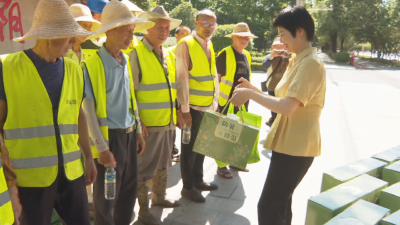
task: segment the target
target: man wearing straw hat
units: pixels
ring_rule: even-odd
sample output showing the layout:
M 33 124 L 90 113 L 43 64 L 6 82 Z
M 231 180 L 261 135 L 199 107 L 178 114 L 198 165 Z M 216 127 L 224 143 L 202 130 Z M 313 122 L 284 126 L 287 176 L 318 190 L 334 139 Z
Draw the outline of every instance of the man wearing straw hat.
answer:
M 87 5 L 89 8 L 91 12 L 93 19 L 101 23 L 102 19 L 102 15 L 104 7 L 108 4 L 109 0 L 88 0 Z M 99 39 L 90 39 L 81 44 L 81 47 L 86 56 L 90 56 L 96 53 L 100 48 L 104 42 L 105 41 L 105 37 L 103 37 Z
M 17 176 L 17 184 L 23 210 L 21 224 L 46 225 L 50 224 L 53 207 L 65 223 L 69 225 L 82 224 L 86 225 L 90 224 L 85 186 L 94 182 L 97 173 L 92 157 L 85 115 L 81 107 L 81 103 L 84 96 L 84 83 L 82 71 L 78 64 L 67 58 L 63 58 L 75 41 L 75 37 L 86 37 L 92 34 L 78 25 L 64 0 L 40 0 L 35 11 L 31 30 L 24 36 L 15 41 L 36 40 L 36 45 L 31 49 L 19 52 L 2 57 L 2 61 L 0 93 L 0 121 L 9 155 Z M 86 173 L 83 177 L 83 167 L 80 159 L 81 153 L 80 148 L 84 155 Z
M 247 23 L 238 23 L 234 28 L 233 33 L 225 36 L 233 39 L 233 44 L 220 51 L 217 58 L 217 68 L 220 84 L 219 106 L 221 113 L 226 114 L 226 111 L 222 112 L 229 99 L 231 98 L 233 92 L 237 85 L 239 85 L 242 79 L 250 80 L 251 72 L 251 56 L 249 52 L 245 50 L 249 43 L 251 38 L 258 38 L 253 34 L 251 33 Z M 217 169 L 217 173 L 224 178 L 232 178 L 232 175 L 228 169 L 220 163 L 217 164 L 222 167 Z M 242 171 L 248 172 L 248 168 L 244 170 L 231 165 L 230 168 Z M 248 101 L 244 104 L 247 111 L 248 109 Z M 234 108 L 234 114 L 238 111 L 237 107 Z
M 78 4 L 73 4 L 70 6 L 70 10 L 74 16 L 75 17 L 75 21 L 82 27 L 88 31 L 96 31 L 101 25 L 101 23 L 93 18 L 89 8 L 86 6 L 82 4 L 76 3 Z M 70 58 L 77 62 L 78 63 L 80 63 L 86 60 L 89 56 L 86 52 L 82 51 L 81 45 L 86 41 L 86 37 L 77 37 L 75 43 L 69 51 L 66 57 Z
M 111 1 L 105 6 L 102 17 L 102 25 L 91 38 L 101 37 L 104 33 L 107 37 L 106 41 L 99 51 L 86 60 L 84 69 L 86 89 L 86 97 L 84 101 L 84 108 L 87 116 L 92 143 L 93 154 L 98 160 L 94 161 L 99 172 L 94 186 L 95 220 L 95 225 L 127 225 L 131 223 L 137 192 L 137 155 L 144 151 L 145 143 L 141 131 L 137 109 L 130 65 L 121 50 L 127 48 L 131 42 L 135 31 L 140 31 L 152 27 L 155 23 L 135 17 L 125 4 L 118 1 Z M 116 168 L 116 199 L 107 201 L 104 196 L 104 179 L 106 168 L 110 166 Z
M 181 151 L 181 169 L 183 184 L 182 195 L 196 202 L 203 202 L 206 200 L 198 190 L 214 190 L 218 188 L 217 185 L 204 182 L 203 177 L 203 169 L 204 155 L 196 153 L 192 150 L 198 131 L 205 110 L 217 110 L 219 90 L 216 70 L 214 49 L 210 39 L 214 32 L 217 26 L 217 19 L 215 14 L 210 10 L 206 9 L 198 12 L 195 22 L 197 30 L 193 31 L 192 35 L 181 40 L 176 49 L 177 89 L 177 94 L 185 124 L 190 124 L 192 137 L 189 144 L 182 144 Z
M 171 18 L 162 6 L 157 6 L 151 11 L 139 14 L 139 18 L 146 19 L 155 22 L 155 26 L 147 30 L 147 35 L 135 48 L 129 55 L 135 87 L 140 117 L 142 122 L 142 127 L 143 133 L 146 143 L 146 149 L 144 153 L 138 157 L 139 188 L 138 189 L 138 200 L 140 207 L 138 218 L 146 225 L 157 225 L 161 223 L 150 213 L 148 194 L 150 185 L 152 192 L 152 206 L 173 207 L 179 206 L 179 202 L 166 199 L 166 195 L 168 168 L 172 166 L 171 152 L 171 148 L 174 144 L 174 137 L 177 123 L 181 122 L 177 113 L 176 103 L 177 99 L 175 85 L 176 78 L 175 67 L 175 59 L 174 54 L 162 46 L 169 36 L 171 29 L 175 29 L 183 21 Z
M 137 16 L 141 13 L 143 13 L 143 10 L 129 0 L 121 0 L 121 2 L 125 4 L 134 15 Z M 125 54 L 129 54 L 132 51 L 134 47 L 138 45 L 138 41 L 136 36 L 133 36 L 133 39 L 129 47 L 128 48 L 123 50 L 124 55 Z

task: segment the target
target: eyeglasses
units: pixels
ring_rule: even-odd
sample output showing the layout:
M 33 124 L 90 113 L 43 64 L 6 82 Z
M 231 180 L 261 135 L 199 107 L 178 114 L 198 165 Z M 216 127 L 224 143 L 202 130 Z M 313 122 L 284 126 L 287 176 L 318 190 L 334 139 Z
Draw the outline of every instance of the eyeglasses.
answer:
M 219 24 L 215 23 L 212 24 L 206 21 L 198 21 L 204 24 L 202 25 L 205 27 L 210 27 L 214 29 L 215 27 L 216 29 L 218 25 Z

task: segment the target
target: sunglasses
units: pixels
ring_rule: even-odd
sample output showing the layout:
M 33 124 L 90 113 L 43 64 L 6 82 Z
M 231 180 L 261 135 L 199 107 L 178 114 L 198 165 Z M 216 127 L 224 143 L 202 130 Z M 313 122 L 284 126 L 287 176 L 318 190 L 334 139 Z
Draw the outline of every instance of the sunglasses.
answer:
M 213 28 L 213 29 L 217 27 L 218 25 L 219 24 L 215 23 L 212 24 L 206 21 L 197 21 L 200 22 L 204 25 L 203 26 L 208 28 L 209 27 Z

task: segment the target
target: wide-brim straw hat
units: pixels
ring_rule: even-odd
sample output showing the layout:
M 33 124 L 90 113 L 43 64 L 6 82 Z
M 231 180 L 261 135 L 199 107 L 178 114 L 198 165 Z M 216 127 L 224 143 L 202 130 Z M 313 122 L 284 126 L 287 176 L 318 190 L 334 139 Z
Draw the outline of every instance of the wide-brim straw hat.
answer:
M 131 1 L 127 0 L 122 0 L 121 2 L 125 4 L 129 9 L 130 11 L 135 12 L 143 12 L 143 10 L 133 3 Z
M 140 14 L 138 17 L 141 18 L 146 19 L 151 21 L 155 21 L 159 19 L 169 20 L 171 22 L 170 25 L 170 30 L 177 29 L 175 28 L 179 27 L 182 22 L 182 20 L 171 18 L 168 13 L 164 8 L 163 6 L 158 5 L 151 11 L 145 12 Z
M 258 38 L 258 37 L 251 33 L 251 32 L 248 25 L 247 24 L 242 22 L 235 25 L 234 29 L 232 34 L 229 34 L 224 37 L 232 37 L 233 35 L 240 36 L 248 37 L 253 38 Z
M 102 24 L 100 28 L 96 31 L 94 35 L 87 39 L 98 38 L 104 36 L 106 32 L 115 28 L 126 25 L 136 24 L 135 32 L 140 32 L 144 30 L 148 29 L 154 26 L 154 22 L 139 18 L 134 15 L 125 4 L 119 1 L 110 1 L 105 7 L 103 11 L 102 18 Z
M 20 41 L 41 39 L 55 39 L 75 37 L 86 37 L 91 35 L 94 33 L 88 31 L 83 28 L 76 22 L 74 17 L 67 4 L 64 0 L 40 0 L 35 10 L 31 29 L 22 37 L 13 39 L 18 42 Z
M 87 22 L 91 22 L 92 24 L 91 32 L 92 31 L 96 31 L 99 27 L 100 29 L 101 24 L 100 22 L 94 19 L 93 18 L 90 10 L 89 7 L 79 3 L 75 3 L 77 4 L 72 4 L 70 7 L 70 9 L 75 18 L 75 21 L 80 22 L 78 21 Z

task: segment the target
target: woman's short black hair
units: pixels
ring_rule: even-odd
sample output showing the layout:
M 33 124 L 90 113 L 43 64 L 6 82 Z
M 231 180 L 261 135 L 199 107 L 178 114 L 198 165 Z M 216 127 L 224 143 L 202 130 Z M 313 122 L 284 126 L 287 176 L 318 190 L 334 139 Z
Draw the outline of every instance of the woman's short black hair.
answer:
M 315 31 L 315 26 L 314 21 L 312 17 L 309 13 L 304 7 L 300 6 L 291 7 L 289 6 L 281 11 L 277 16 L 273 24 L 274 27 L 281 27 L 287 30 L 291 33 L 293 37 L 296 37 L 296 32 L 299 28 L 303 28 L 306 33 L 308 41 L 312 41 L 314 37 Z

